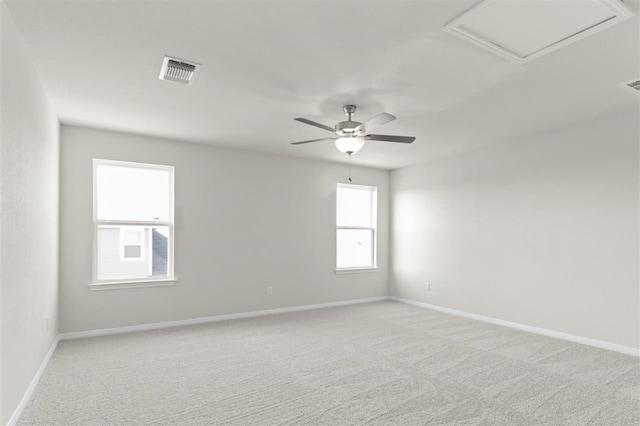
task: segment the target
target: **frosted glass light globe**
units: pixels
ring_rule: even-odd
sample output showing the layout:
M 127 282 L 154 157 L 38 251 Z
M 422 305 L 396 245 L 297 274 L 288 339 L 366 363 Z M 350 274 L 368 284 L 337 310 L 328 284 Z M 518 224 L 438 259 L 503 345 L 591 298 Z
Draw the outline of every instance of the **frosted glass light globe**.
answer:
M 356 153 L 362 149 L 364 145 L 365 141 L 363 139 L 355 137 L 343 137 L 336 139 L 335 144 L 336 148 L 343 153 L 352 154 Z

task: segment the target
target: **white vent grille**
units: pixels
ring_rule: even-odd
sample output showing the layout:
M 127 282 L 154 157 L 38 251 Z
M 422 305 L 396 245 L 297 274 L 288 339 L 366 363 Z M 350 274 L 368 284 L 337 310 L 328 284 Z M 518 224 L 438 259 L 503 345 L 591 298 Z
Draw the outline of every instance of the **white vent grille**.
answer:
M 640 95 L 640 79 L 634 79 L 620 84 L 619 86 L 626 90 L 627 90 L 636 94 Z
M 198 64 L 175 58 L 165 56 L 163 62 L 159 77 L 159 79 L 171 81 L 184 84 L 191 84 L 196 74 L 200 67 L 200 64 Z

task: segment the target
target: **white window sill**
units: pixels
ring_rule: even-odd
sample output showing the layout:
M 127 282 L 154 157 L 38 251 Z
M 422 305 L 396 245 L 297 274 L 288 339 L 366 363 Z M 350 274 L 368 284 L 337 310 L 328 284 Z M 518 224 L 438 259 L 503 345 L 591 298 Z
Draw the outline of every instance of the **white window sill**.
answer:
M 150 287 L 169 286 L 175 285 L 177 278 L 167 278 L 166 279 L 138 280 L 103 281 L 88 284 L 90 291 L 112 290 Z
M 373 268 L 345 268 L 337 269 L 335 270 L 335 274 L 349 274 L 368 273 L 373 273 L 378 272 L 379 268 L 375 267 Z

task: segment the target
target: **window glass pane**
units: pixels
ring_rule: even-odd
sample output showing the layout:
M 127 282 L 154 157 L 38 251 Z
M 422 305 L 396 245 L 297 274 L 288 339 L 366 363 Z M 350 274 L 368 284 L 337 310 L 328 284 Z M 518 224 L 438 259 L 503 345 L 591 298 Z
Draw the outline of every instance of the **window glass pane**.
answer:
M 165 170 L 159 170 L 140 168 L 126 167 L 98 164 L 96 173 L 97 220 L 114 220 L 147 221 L 155 220 L 166 221 L 170 220 L 170 172 Z
M 97 280 L 109 280 L 147 278 L 167 278 L 169 270 L 168 266 L 169 252 L 169 227 L 148 227 L 99 225 L 97 232 Z M 136 233 L 140 236 L 139 244 L 133 244 L 126 242 L 127 236 Z
M 373 267 L 372 239 L 373 231 L 367 230 L 339 229 L 337 232 L 337 261 L 336 263 L 338 268 L 365 267 Z
M 336 200 L 337 204 L 337 226 L 372 227 L 372 191 L 369 189 L 359 189 L 338 187 Z

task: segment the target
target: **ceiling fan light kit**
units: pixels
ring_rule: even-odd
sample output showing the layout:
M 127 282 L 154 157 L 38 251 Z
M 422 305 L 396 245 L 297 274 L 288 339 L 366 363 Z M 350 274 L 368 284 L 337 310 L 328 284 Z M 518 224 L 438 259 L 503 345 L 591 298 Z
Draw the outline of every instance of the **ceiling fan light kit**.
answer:
M 335 145 L 338 150 L 349 155 L 354 154 L 360 151 L 364 146 L 364 139 L 351 136 L 343 137 L 335 139 Z
M 343 110 L 349 119 L 338 123 L 332 128 L 323 124 L 319 123 L 303 118 L 295 118 L 294 120 L 332 132 L 335 136 L 331 137 L 295 142 L 291 144 L 296 145 L 328 140 L 334 140 L 335 145 L 338 150 L 349 155 L 359 152 L 364 146 L 366 140 L 401 143 L 412 143 L 416 137 L 381 135 L 377 135 L 369 134 L 368 132 L 379 126 L 396 119 L 396 117 L 387 113 L 381 113 L 363 123 L 352 120 L 352 115 L 357 109 L 356 105 L 344 105 Z

